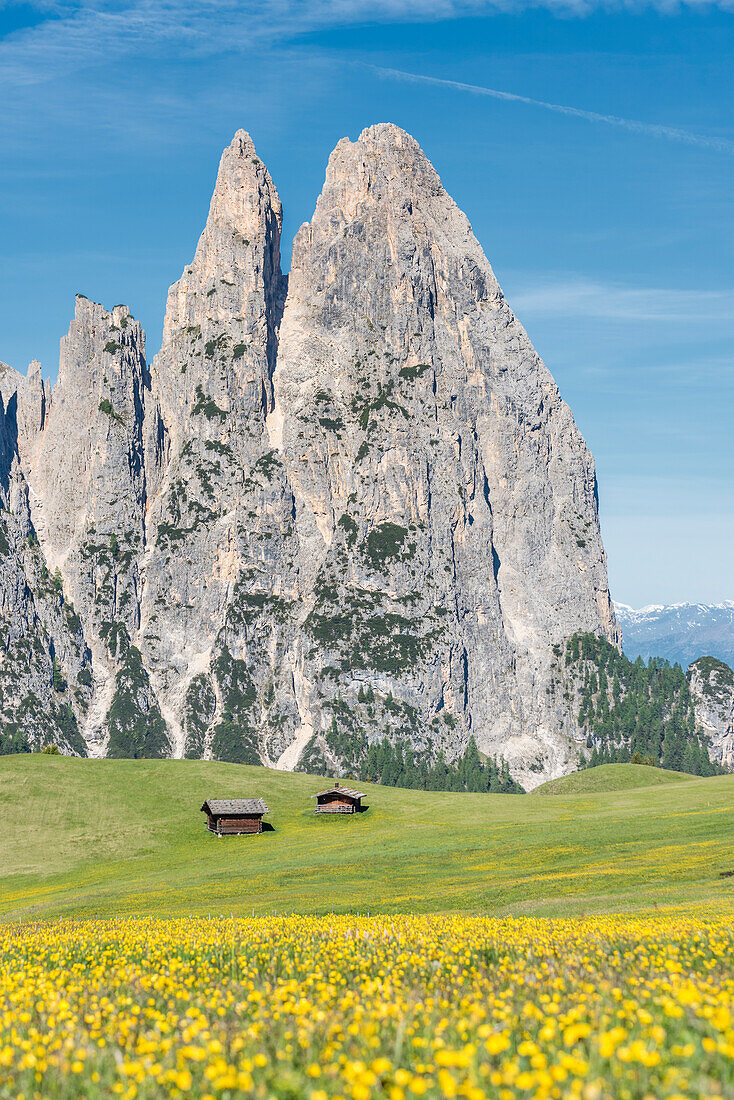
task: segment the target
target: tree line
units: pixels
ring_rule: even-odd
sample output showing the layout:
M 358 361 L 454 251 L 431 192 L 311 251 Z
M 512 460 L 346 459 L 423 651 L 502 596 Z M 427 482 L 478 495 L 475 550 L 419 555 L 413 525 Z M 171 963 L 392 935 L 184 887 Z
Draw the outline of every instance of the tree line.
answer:
M 707 738 L 696 723 L 694 705 L 684 671 L 679 664 L 672 664 L 661 658 L 651 658 L 647 664 L 639 656 L 633 663 L 607 641 L 592 634 L 576 634 L 567 642 L 565 656 L 566 672 L 573 680 L 580 702 L 577 716 L 579 727 L 586 735 L 586 749 L 581 766 L 590 767 L 606 763 L 640 762 L 701 776 L 720 774 L 725 770 L 710 758 Z
M 461 757 L 449 764 L 441 750 L 434 762 L 407 744 L 393 743 L 387 738 L 372 743 L 358 771 L 358 777 L 362 780 L 395 787 L 432 791 L 499 793 L 524 793 L 523 788 L 511 777 L 507 760 L 490 756 L 483 761 L 473 736 Z

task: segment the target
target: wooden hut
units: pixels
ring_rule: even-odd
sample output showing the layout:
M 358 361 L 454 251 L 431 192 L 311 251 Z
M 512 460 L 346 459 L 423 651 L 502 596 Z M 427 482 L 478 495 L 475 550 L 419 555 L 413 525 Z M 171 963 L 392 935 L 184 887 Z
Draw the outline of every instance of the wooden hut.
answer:
M 333 787 L 314 795 L 317 801 L 315 813 L 347 814 L 361 812 L 361 800 L 364 794 L 356 790 L 341 786 L 336 782 Z
M 200 809 L 207 814 L 207 828 L 218 836 L 229 835 L 255 834 L 263 831 L 262 816 L 270 812 L 264 800 L 259 799 L 208 799 Z

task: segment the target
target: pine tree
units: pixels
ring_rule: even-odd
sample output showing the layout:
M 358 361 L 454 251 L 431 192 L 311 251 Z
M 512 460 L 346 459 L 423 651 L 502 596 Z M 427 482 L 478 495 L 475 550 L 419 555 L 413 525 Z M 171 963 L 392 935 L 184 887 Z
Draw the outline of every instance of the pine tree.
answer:
M 55 655 L 52 660 L 52 681 L 54 691 L 61 693 L 65 691 L 66 685 L 58 660 Z

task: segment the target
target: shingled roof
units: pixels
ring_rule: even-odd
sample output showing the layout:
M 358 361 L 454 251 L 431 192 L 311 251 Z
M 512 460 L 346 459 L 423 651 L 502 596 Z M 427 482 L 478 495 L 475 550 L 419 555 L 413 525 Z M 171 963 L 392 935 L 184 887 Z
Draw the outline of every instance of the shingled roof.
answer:
M 255 799 L 208 799 L 201 808 L 202 811 L 206 810 L 213 815 L 266 814 L 270 812 L 263 798 Z
M 350 788 L 339 786 L 335 786 L 331 788 L 311 796 L 316 798 L 331 794 L 342 794 L 352 798 L 358 799 L 364 797 L 364 793 Z

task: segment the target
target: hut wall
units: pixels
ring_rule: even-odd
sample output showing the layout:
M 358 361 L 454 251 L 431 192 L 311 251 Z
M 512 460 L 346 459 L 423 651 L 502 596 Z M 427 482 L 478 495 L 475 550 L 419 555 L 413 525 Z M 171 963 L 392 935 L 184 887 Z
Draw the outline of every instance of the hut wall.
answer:
M 332 795 L 328 795 L 323 797 L 318 798 L 317 802 L 319 806 L 336 805 L 341 806 L 354 813 L 356 805 L 355 800 L 347 798 L 346 796 Z
M 262 832 L 262 817 L 250 816 L 243 817 L 220 817 L 218 821 L 218 830 L 222 835 L 245 834 L 253 834 Z

